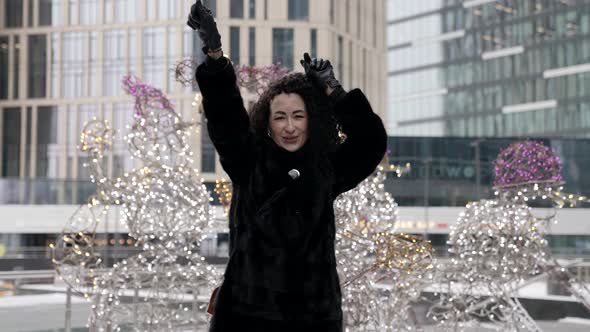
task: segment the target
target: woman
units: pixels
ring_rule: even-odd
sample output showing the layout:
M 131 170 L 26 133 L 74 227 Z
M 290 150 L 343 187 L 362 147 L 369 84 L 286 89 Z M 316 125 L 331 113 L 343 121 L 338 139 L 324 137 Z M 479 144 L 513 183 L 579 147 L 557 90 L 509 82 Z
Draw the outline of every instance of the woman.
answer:
M 342 332 L 341 294 L 337 272 L 334 246 L 335 230 L 333 203 L 336 196 L 354 187 L 374 171 L 386 151 L 386 133 L 380 118 L 374 113 L 362 92 L 356 89 L 346 93 L 335 78 L 329 61 L 311 60 L 306 53 L 302 62 L 306 74 L 291 74 L 273 83 L 254 106 L 249 115 L 244 108 L 231 62 L 222 55 L 220 37 L 210 12 L 198 1 L 191 9 L 188 24 L 197 30 L 203 42 L 206 59 L 197 69 L 196 77 L 203 96 L 203 105 L 210 137 L 220 157 L 220 162 L 234 184 L 230 213 L 230 256 L 223 283 L 218 294 L 210 331 L 273 331 Z M 337 122 L 346 136 L 343 143 L 338 136 Z

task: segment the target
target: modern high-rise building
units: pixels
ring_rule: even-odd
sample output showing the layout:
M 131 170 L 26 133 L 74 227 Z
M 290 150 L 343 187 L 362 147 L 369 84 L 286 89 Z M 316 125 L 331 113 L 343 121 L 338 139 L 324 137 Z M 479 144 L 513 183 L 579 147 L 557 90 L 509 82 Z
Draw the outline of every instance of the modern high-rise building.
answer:
M 530 137 L 590 137 L 590 0 L 426 0 L 419 3 L 397 0 L 388 0 L 388 132 L 393 135 L 423 136 Z
M 185 24 L 193 0 L 0 0 L 0 214 L 2 218 L 0 233 L 59 233 L 78 203 L 83 203 L 95 189 L 89 181 L 89 171 L 82 166 L 87 158 L 76 148 L 83 125 L 94 117 L 109 120 L 119 132 L 114 146 L 108 157 L 107 176 L 116 177 L 135 166 L 123 141 L 126 126 L 133 121 L 133 99 L 123 91 L 121 81 L 123 76 L 129 73 L 162 90 L 170 97 L 178 112 L 186 118 L 201 121 L 201 116 L 192 105 L 198 87 L 184 87 L 175 81 L 174 68 L 178 61 L 193 57 L 200 62 L 203 58 L 199 36 Z M 299 60 L 304 52 L 332 60 L 337 75 L 346 89 L 360 87 L 365 91 L 376 111 L 385 116 L 386 50 L 386 21 L 385 0 L 204 0 L 214 14 L 222 37 L 224 53 L 236 64 L 262 66 L 279 63 L 291 70 L 301 71 Z M 204 126 L 191 144 L 194 149 L 196 166 L 209 184 L 224 175 Z M 15 245 L 45 245 L 46 237 L 40 237 L 35 240 L 18 240 Z M 250 104 L 256 96 L 244 91 L 246 102 Z M 8 219 L 20 226 L 14 227 L 6 223 Z
M 494 198 L 494 161 L 500 151 L 516 141 L 525 138 L 537 139 L 553 149 L 562 161 L 566 192 L 587 195 L 590 179 L 582 170 L 590 161 L 588 154 L 590 131 L 590 0 L 422 0 L 418 1 L 388 0 L 387 44 L 388 48 L 388 110 L 386 126 L 389 134 L 390 162 L 400 165 L 411 163 L 411 169 L 399 179 L 394 173 L 387 178 L 386 187 L 400 205 L 400 229 L 409 233 L 427 233 L 433 244 L 445 247 L 449 226 L 453 224 L 468 202 Z M 550 244 L 556 252 L 581 252 L 590 247 L 590 232 L 570 226 L 562 220 L 583 220 L 588 218 L 588 205 L 581 204 L 576 208 L 559 210 L 563 215 L 551 234 Z

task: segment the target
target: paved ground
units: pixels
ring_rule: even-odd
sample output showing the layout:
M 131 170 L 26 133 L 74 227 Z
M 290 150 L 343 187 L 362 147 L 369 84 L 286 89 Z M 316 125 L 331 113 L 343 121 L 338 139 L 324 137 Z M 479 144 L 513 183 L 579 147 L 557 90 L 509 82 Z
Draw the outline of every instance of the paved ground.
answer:
M 61 305 L 59 297 L 48 298 L 44 301 L 37 301 L 40 303 L 27 303 L 27 301 L 7 298 L 1 298 L 0 305 L 0 331 L 5 332 L 60 332 L 64 331 L 65 311 L 65 295 Z M 590 331 L 590 320 L 580 320 L 579 322 L 574 319 L 569 322 L 556 322 L 552 321 L 538 322 L 544 332 L 586 332 Z M 73 301 L 72 310 L 72 332 L 86 332 L 89 330 L 85 327 L 90 311 L 90 305 L 91 304 L 79 299 Z M 484 332 L 493 331 L 495 330 L 483 327 L 467 329 L 465 332 Z M 434 326 L 425 326 L 425 332 L 433 332 L 438 331 Z M 205 327 L 192 332 L 206 332 L 206 327 Z M 351 329 L 346 332 L 356 332 Z
M 9 307 L 0 307 L 0 330 L 4 332 L 52 332 L 63 331 L 65 320 L 65 296 L 64 299 L 64 304 L 60 305 L 54 304 L 49 304 Z M 71 331 L 76 332 L 89 331 L 85 328 L 90 312 L 90 303 L 74 303 L 72 306 L 72 327 L 76 328 Z
M 586 332 L 590 331 L 590 325 L 580 324 L 565 323 L 551 322 L 538 322 L 539 327 L 545 332 Z M 476 328 L 466 329 L 465 332 L 483 332 L 498 331 L 493 329 L 482 327 Z M 425 328 L 425 332 L 433 332 L 438 330 L 431 326 Z

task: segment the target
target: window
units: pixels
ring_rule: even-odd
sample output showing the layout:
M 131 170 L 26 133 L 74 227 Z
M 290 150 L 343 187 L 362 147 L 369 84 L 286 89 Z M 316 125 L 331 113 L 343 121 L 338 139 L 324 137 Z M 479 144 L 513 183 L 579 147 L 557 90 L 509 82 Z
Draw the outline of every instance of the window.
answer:
M 310 54 L 312 58 L 315 57 L 317 57 L 317 29 L 311 29 L 310 34 Z
M 254 19 L 256 16 L 256 1 L 254 0 L 249 0 L 249 17 L 250 19 Z
M 353 43 L 351 39 L 348 44 L 349 44 L 348 55 L 347 62 L 348 60 L 348 69 L 349 73 L 348 78 L 348 82 L 350 82 L 350 85 L 348 86 L 352 86 L 353 82 L 353 65 L 352 67 L 353 61 Z
M 158 1 L 158 5 L 157 12 L 158 10 L 158 15 L 157 15 L 159 20 L 165 20 L 173 18 L 174 12 L 175 1 L 159 0 Z
M 21 131 L 21 112 L 20 108 L 5 108 L 2 113 L 3 120 L 2 125 L 2 138 L 3 136 L 2 145 L 2 177 L 19 177 L 20 159 Z
M 177 9 L 180 4 L 178 1 L 164 1 L 160 0 L 158 4 L 158 19 L 162 20 L 173 19 L 176 17 Z
M 334 8 L 334 0 L 330 0 L 330 10 L 329 8 L 330 14 L 330 24 L 334 24 L 335 23 Z
M 86 86 L 84 78 L 85 68 L 85 60 L 87 57 L 85 43 L 87 43 L 88 39 L 87 33 L 79 32 L 63 32 L 62 48 L 62 82 L 63 86 L 62 95 L 65 97 L 74 97 L 83 96 L 83 92 Z
M 38 7 L 39 13 L 38 18 L 40 26 L 56 26 L 61 24 L 62 14 L 62 4 L 63 0 L 40 0 Z
M 288 0 L 288 20 L 300 20 L 307 21 L 309 17 L 309 0 Z
M 230 27 L 230 58 L 234 64 L 239 65 L 240 63 L 240 28 L 238 27 Z
M 25 7 L 28 8 L 28 14 L 27 23 L 28 27 L 33 27 L 34 25 L 33 9 L 34 7 L 34 0 L 27 0 L 25 3 Z
M 5 27 L 10 28 L 23 27 L 23 0 L 5 0 Z
M 185 30 L 183 35 L 184 39 L 184 48 L 182 56 L 186 58 L 186 57 L 193 58 L 197 63 L 201 63 L 205 59 L 205 55 L 202 51 L 203 46 L 200 38 L 195 38 L 195 33 L 191 30 Z M 199 91 L 199 87 L 198 84 L 192 84 L 191 90 L 194 92 Z
M 112 30 L 104 32 L 103 63 L 103 94 L 106 96 L 114 96 L 119 95 L 123 92 L 120 86 L 120 81 L 122 77 L 126 72 L 125 67 L 124 51 L 125 49 L 125 34 L 123 30 Z
M 344 53 L 343 46 L 343 38 L 342 36 L 338 36 L 337 57 L 337 62 L 338 72 L 334 74 L 336 74 L 336 76 L 341 78 L 340 81 L 342 85 L 343 83 L 343 51 Z
M 268 0 L 264 0 L 264 19 L 267 20 L 268 18 Z
M 203 0 L 202 3 L 209 9 L 210 9 L 214 17 L 216 17 L 216 11 L 217 5 L 216 7 L 217 1 L 215 0 Z
M 181 45 L 180 41 L 176 38 L 183 29 L 178 26 L 168 26 L 167 29 L 168 38 L 167 41 L 168 43 L 165 47 L 167 51 L 167 58 L 169 62 L 174 62 L 178 59 L 182 58 Z M 167 92 L 171 92 L 175 91 L 178 86 L 178 82 L 169 75 L 168 83 Z
M 215 173 L 215 163 L 216 165 L 215 156 L 215 150 L 212 142 L 209 136 L 207 126 L 201 126 L 202 129 L 201 134 L 201 170 L 203 173 L 208 172 Z
M 46 87 L 47 51 L 47 35 L 29 35 L 28 40 L 28 76 L 27 80 L 28 86 L 28 92 L 27 94 L 29 98 L 42 98 L 46 96 Z
M 373 46 L 376 47 L 377 47 L 377 0 L 374 0 L 373 3 Z
M 98 33 L 95 31 L 90 31 L 89 55 L 90 53 L 89 62 L 89 70 L 87 71 L 89 76 L 88 80 L 89 96 L 99 96 L 98 76 L 99 62 L 100 55 L 98 53 L 97 40 L 98 42 Z M 117 85 L 120 86 L 120 84 Z
M 124 139 L 123 135 L 116 135 L 112 149 L 113 153 L 113 167 L 112 176 L 117 177 L 122 177 L 126 170 L 133 168 L 134 160 L 132 159 L 127 151 L 127 145 Z M 113 129 L 114 129 L 123 133 L 127 132 L 126 125 L 131 125 L 134 121 L 134 117 L 133 112 L 129 112 L 134 108 L 134 103 L 130 102 L 125 103 L 113 103 Z
M 147 8 L 147 19 L 151 21 L 156 20 L 157 18 L 157 10 L 156 6 L 157 4 L 157 0 L 146 0 L 146 2 L 145 4 Z
M 345 5 L 345 28 L 346 32 L 349 32 L 350 28 L 350 0 L 346 0 Z
M 249 30 L 249 64 L 250 66 L 254 66 L 256 61 L 255 62 L 256 44 L 256 32 L 255 27 L 250 27 Z
M 30 167 L 33 157 L 32 153 L 33 151 L 33 145 L 31 131 L 32 133 L 32 106 L 27 106 L 26 109 L 26 118 L 24 119 L 26 127 L 25 132 L 25 150 L 23 151 L 25 156 L 24 169 L 25 176 L 32 176 Z
M 36 171 L 36 177 L 53 178 L 57 178 L 57 165 L 59 158 L 59 154 L 57 148 L 57 118 L 58 116 L 57 107 L 53 106 L 47 106 L 43 107 L 38 107 L 37 120 Z
M 137 20 L 137 11 L 138 13 L 137 5 L 137 0 L 114 0 L 114 10 L 115 22 L 118 23 L 133 22 Z
M 2 69 L 0 72 L 0 99 L 8 99 L 8 89 L 9 77 L 8 63 L 9 51 L 8 44 L 9 40 L 7 36 L 0 36 L 0 68 Z
M 357 0 L 357 19 L 356 23 L 357 31 L 357 37 L 361 38 L 361 28 L 362 16 L 362 12 L 361 1 L 359 0 Z
M 138 59 L 137 41 L 138 41 L 140 34 L 139 29 L 135 28 L 136 29 L 128 29 L 128 37 L 127 41 L 128 45 L 128 52 L 127 56 L 129 60 L 129 65 L 128 72 L 136 75 L 138 71 L 138 61 L 133 59 Z M 200 40 L 200 38 L 192 38 L 196 40 Z M 191 29 L 190 32 L 194 32 Z
M 230 17 L 233 18 L 243 18 L 244 16 L 244 0 L 230 0 Z
M 77 127 L 76 136 L 79 136 L 79 133 L 82 132 L 86 124 L 91 121 L 93 117 L 102 118 L 99 109 L 99 105 L 95 104 L 80 104 L 77 113 Z M 90 177 L 90 171 L 89 167 L 84 167 L 85 162 L 87 164 L 91 162 L 90 158 L 85 154 L 79 154 L 77 164 L 71 166 L 77 168 L 77 179 L 84 180 L 88 180 Z
M 165 27 L 157 27 L 155 28 L 147 28 L 144 30 L 143 61 L 143 80 L 153 86 L 159 89 L 165 89 L 165 75 L 167 74 L 165 64 L 165 50 L 164 43 Z
M 14 36 L 14 50 L 13 48 L 14 55 L 13 53 L 14 64 L 13 69 L 14 67 L 13 76 L 13 96 L 11 96 L 15 99 L 19 99 L 19 92 L 20 62 L 20 37 L 18 36 Z
M 99 11 L 98 10 L 98 0 L 80 0 L 79 4 L 80 8 L 80 24 L 85 25 L 90 25 L 97 24 L 98 20 Z
M 365 48 L 363 48 L 362 71 L 362 78 L 363 82 L 362 89 L 365 91 L 367 91 L 368 87 L 367 86 L 367 76 L 369 75 L 367 69 L 367 49 Z
M 273 46 L 272 44 L 273 52 L 272 59 L 274 64 L 281 64 L 290 70 L 293 70 L 293 64 L 294 60 L 293 55 L 293 43 L 294 33 L 293 29 L 287 28 L 273 28 Z
M 103 19 L 105 24 L 113 23 L 114 19 L 113 14 L 114 16 L 114 9 L 113 11 L 114 6 L 113 2 L 116 2 L 116 0 L 104 0 L 104 17 Z
M 69 24 L 72 25 L 77 25 L 78 21 L 77 23 L 76 19 L 78 15 L 77 13 L 78 11 L 78 2 L 75 0 L 66 0 L 69 1 Z

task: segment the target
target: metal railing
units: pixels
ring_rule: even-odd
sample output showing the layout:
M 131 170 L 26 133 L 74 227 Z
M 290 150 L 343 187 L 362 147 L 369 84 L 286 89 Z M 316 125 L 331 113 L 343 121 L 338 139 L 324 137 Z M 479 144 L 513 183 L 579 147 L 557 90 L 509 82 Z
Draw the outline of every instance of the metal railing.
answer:
M 550 250 L 552 254 L 555 258 L 567 260 L 581 259 L 590 261 L 590 248 L 582 248 L 560 247 L 551 247 Z M 450 257 L 448 250 L 449 246 L 433 246 L 434 253 L 435 257 Z
M 50 259 L 52 254 L 50 247 L 18 247 L 16 248 L 8 248 L 4 254 L 0 259 L 7 258 L 46 258 Z M 143 250 L 138 247 L 126 246 L 95 246 L 93 249 L 96 254 L 104 257 L 115 258 L 113 259 L 126 258 Z
M 89 180 L 75 180 L 61 179 L 39 178 L 32 179 L 22 178 L 0 178 L 0 205 L 5 204 L 28 205 L 78 205 L 86 203 L 89 197 L 95 193 L 97 187 Z M 220 204 L 213 190 L 215 187 L 215 182 L 206 182 L 204 183 L 214 200 L 210 203 L 215 206 Z
M 51 250 L 49 247 L 29 246 L 27 247 L 8 248 L 4 254 L 0 259 L 9 258 L 15 259 L 22 258 L 44 258 L 51 259 Z M 142 248 L 130 246 L 95 246 L 94 251 L 98 256 L 114 259 L 119 259 L 126 258 L 135 254 L 142 252 Z M 581 259 L 590 260 L 590 248 L 555 247 L 550 247 L 551 253 L 556 257 L 562 259 Z M 438 257 L 449 257 L 448 246 L 433 246 L 434 255 Z M 202 252 L 205 256 L 209 256 L 213 257 L 210 252 Z

